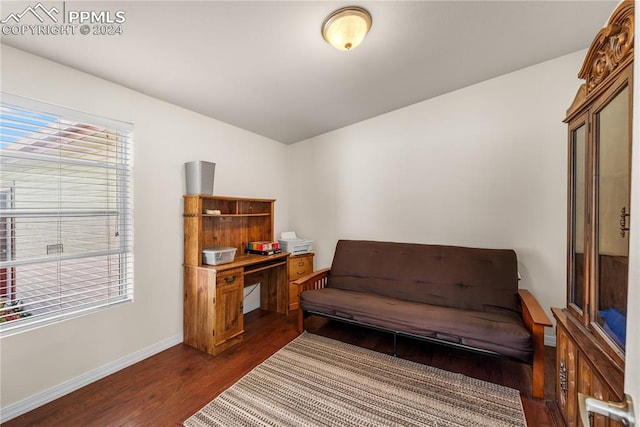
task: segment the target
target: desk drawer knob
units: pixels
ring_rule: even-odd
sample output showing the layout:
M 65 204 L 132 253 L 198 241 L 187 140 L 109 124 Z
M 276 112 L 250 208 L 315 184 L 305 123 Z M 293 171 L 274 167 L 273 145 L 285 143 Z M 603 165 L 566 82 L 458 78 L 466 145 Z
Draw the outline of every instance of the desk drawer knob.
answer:
M 234 275 L 230 277 L 226 277 L 224 278 L 225 282 L 229 284 L 234 282 L 236 278 L 236 276 Z

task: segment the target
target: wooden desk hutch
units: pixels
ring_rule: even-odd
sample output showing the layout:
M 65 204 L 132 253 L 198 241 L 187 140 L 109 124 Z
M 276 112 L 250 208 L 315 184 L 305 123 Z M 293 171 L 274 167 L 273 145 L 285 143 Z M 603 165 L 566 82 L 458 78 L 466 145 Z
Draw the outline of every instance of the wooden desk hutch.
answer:
M 241 341 L 243 336 L 243 294 L 245 285 L 261 282 L 260 308 L 286 314 L 289 306 L 287 261 L 290 254 L 282 253 L 268 256 L 243 253 L 248 241 L 274 241 L 274 200 L 195 195 L 186 195 L 184 199 L 184 311 L 183 330 L 185 343 L 208 353 L 216 355 Z M 235 247 L 237 251 L 233 262 L 214 266 L 202 264 L 202 249 L 211 246 L 222 246 Z M 220 210 L 220 215 L 205 214 L 206 210 Z

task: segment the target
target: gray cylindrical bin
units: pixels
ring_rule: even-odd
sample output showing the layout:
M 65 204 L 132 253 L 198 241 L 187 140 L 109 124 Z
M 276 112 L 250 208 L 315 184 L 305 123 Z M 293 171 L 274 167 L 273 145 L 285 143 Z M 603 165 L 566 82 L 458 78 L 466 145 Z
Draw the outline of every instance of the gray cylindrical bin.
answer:
M 201 161 L 194 161 L 185 163 L 186 187 L 186 194 L 194 195 L 198 194 L 207 195 L 213 195 L 214 177 L 216 163 Z

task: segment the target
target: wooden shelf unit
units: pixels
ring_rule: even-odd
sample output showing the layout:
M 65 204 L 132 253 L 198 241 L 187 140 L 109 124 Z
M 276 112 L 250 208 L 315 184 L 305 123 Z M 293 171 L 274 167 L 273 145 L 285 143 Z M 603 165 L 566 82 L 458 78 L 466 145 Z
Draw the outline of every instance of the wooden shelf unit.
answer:
M 260 241 L 273 240 L 274 232 L 274 199 L 256 199 L 215 196 L 187 195 L 184 199 L 184 223 L 185 239 L 184 243 L 185 265 L 202 266 L 202 251 L 204 247 L 219 246 L 236 247 L 236 259 L 244 255 L 246 244 L 251 241 Z M 204 214 L 205 210 L 221 210 L 221 215 Z
M 237 198 L 217 196 L 187 195 L 184 199 L 184 343 L 211 354 L 218 354 L 241 341 L 243 334 L 243 286 L 261 282 L 260 308 L 287 314 L 289 298 L 288 293 L 287 266 L 288 252 L 267 256 L 244 253 L 247 243 L 253 241 L 274 241 L 274 199 Z M 214 266 L 202 263 L 202 249 L 213 246 L 236 247 L 236 254 L 233 262 Z M 206 214 L 206 210 L 220 210 L 220 215 Z

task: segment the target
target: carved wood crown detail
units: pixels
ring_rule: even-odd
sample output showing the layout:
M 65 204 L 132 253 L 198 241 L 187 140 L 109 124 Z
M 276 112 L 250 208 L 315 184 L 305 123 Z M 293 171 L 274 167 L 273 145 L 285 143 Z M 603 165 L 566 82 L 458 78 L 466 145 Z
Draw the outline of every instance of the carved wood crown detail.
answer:
M 610 19 L 608 25 L 599 32 L 590 48 L 578 77 L 586 80 L 586 91 L 588 95 L 593 91 L 621 64 L 629 57 L 633 57 L 634 31 L 634 2 L 630 0 L 625 0 L 618 7 Z

